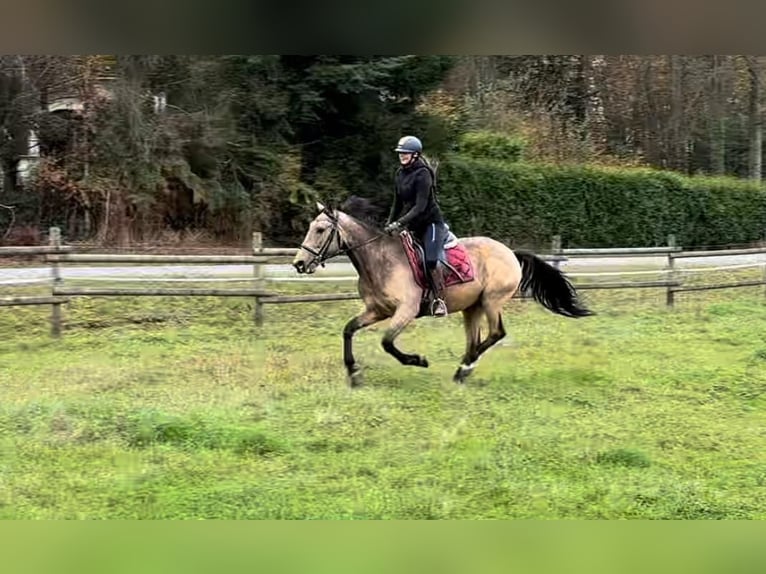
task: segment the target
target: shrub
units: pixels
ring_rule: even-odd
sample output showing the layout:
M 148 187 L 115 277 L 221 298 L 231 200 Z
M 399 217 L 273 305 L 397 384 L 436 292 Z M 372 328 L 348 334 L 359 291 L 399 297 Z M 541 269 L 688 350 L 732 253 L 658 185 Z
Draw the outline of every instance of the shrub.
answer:
M 561 235 L 564 247 L 637 247 L 666 245 L 668 234 L 675 234 L 678 245 L 689 246 L 743 243 L 761 240 L 766 226 L 766 195 L 761 184 L 729 177 L 686 177 L 676 173 L 644 168 L 618 168 L 594 166 L 559 166 L 481 159 L 460 153 L 447 156 L 440 166 L 439 198 L 451 227 L 458 235 L 484 235 L 519 246 L 548 247 L 553 235 Z
M 517 161 L 521 159 L 524 148 L 524 144 L 521 139 L 494 132 L 481 131 L 463 133 L 458 142 L 458 149 L 460 153 L 466 156 L 481 159 L 493 159 L 507 161 Z

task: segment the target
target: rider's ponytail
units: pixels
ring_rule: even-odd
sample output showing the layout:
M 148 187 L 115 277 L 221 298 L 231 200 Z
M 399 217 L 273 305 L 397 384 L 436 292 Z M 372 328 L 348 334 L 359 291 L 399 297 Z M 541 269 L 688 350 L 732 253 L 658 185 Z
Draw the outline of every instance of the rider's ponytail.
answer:
M 429 159 L 426 155 L 421 153 L 420 155 L 428 168 L 430 169 L 435 179 L 439 164 L 438 158 L 432 159 L 434 160 Z
M 439 162 L 438 158 L 431 160 L 423 154 L 421 152 L 420 156 L 425 164 L 426 168 L 430 171 L 432 178 L 432 192 L 435 198 L 437 194 L 437 171 L 439 166 Z

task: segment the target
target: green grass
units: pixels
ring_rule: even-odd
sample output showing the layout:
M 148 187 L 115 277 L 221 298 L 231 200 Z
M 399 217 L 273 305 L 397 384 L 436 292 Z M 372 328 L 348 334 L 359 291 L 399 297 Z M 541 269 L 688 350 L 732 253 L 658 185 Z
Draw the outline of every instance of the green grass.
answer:
M 460 317 L 420 320 L 398 339 L 402 349 L 427 355 L 431 369 L 404 368 L 382 351 L 379 341 L 387 322 L 357 334 L 354 351 L 365 367 L 365 387 L 348 389 L 341 357 L 343 323 L 359 309 L 359 302 L 270 306 L 263 329 L 253 327 L 251 301 L 213 298 L 74 299 L 64 308 L 65 334 L 59 342 L 49 338 L 48 308 L 0 308 L 0 519 L 198 518 L 369 519 L 625 518 L 674 519 L 766 518 L 766 449 L 766 300 L 760 287 L 678 295 L 675 310 L 665 310 L 663 290 L 584 292 L 598 316 L 576 321 L 555 316 L 532 302 L 513 302 L 505 311 L 509 339 L 486 354 L 464 388 L 450 382 L 465 347 Z M 306 285 L 280 285 L 280 291 L 306 290 Z M 317 289 L 338 290 L 331 283 Z

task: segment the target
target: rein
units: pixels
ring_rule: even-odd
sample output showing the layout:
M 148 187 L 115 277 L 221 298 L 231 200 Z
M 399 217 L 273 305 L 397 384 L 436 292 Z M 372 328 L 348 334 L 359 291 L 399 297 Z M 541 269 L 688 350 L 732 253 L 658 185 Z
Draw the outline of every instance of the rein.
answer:
M 315 257 L 310 263 L 314 263 L 324 266 L 324 262 L 336 256 L 349 253 L 381 238 L 385 234 L 379 233 L 357 245 L 350 246 L 341 239 L 340 234 L 340 225 L 337 217 L 325 208 L 322 212 L 329 218 L 332 223 L 331 232 L 320 248 L 316 250 L 306 245 L 301 244 L 300 248 L 306 250 Z M 335 254 L 328 256 L 327 253 L 336 237 L 338 242 L 338 250 Z

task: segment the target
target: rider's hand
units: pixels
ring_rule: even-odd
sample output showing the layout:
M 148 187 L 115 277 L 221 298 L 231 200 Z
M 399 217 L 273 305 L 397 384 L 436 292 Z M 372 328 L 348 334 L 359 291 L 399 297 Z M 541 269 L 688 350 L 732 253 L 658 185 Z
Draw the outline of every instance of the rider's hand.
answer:
M 391 234 L 401 229 L 401 224 L 397 221 L 395 221 L 388 224 L 384 227 L 384 231 L 389 234 Z

